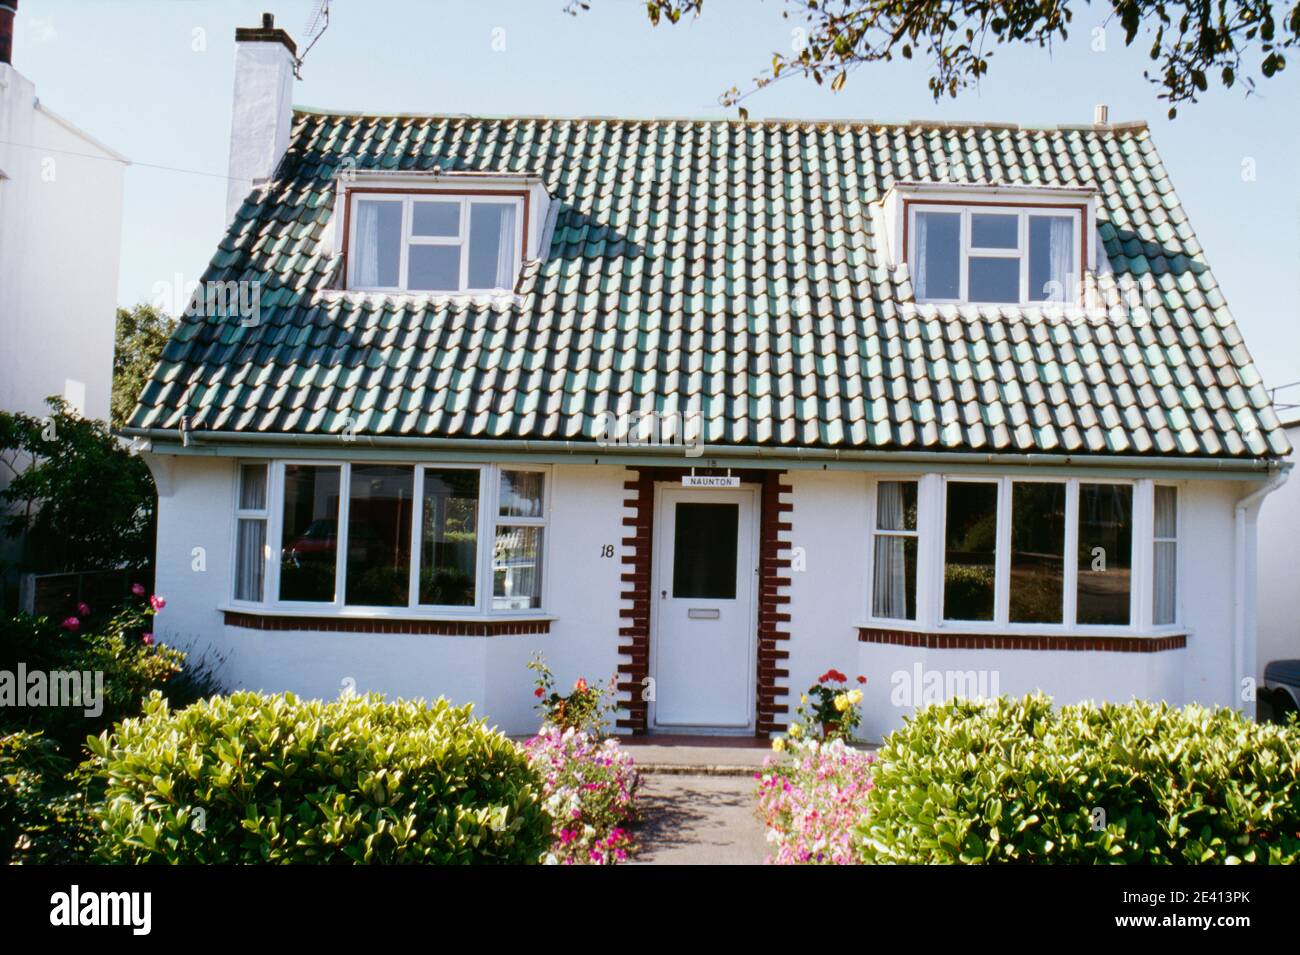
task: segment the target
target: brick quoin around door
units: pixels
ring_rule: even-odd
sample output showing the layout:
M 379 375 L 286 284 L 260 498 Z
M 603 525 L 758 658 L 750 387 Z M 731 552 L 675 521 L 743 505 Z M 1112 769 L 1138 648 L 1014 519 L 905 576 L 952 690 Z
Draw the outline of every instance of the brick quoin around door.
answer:
M 648 731 L 648 703 L 643 697 L 649 675 L 651 586 L 653 559 L 654 500 L 656 482 L 677 482 L 690 468 L 648 467 L 629 469 L 630 478 L 625 481 L 624 552 L 621 597 L 626 604 L 620 611 L 620 707 L 628 715 L 617 720 L 617 727 L 639 735 Z M 789 555 L 784 553 L 791 524 L 782 518 L 793 506 L 780 498 L 792 489 L 781 482 L 784 472 L 769 470 L 731 470 L 743 483 L 760 485 L 759 603 L 757 624 L 756 721 L 755 734 L 760 737 L 785 728 L 788 688 L 780 682 L 789 678 L 784 664 L 789 652 L 782 645 L 789 640 Z M 701 473 L 721 472 L 717 469 L 701 469 Z

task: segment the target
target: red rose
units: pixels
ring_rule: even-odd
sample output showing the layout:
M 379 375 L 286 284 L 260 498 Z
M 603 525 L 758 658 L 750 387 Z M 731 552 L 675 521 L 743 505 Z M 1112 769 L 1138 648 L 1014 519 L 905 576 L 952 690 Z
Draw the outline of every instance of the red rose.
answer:
M 539 687 L 535 689 L 534 694 L 536 698 L 542 698 L 544 694 L 543 688 Z
M 588 688 L 587 681 L 583 678 L 579 678 L 575 684 L 574 689 L 579 692 L 586 692 Z
M 154 636 L 152 632 L 147 632 L 142 635 L 142 643 L 147 646 L 152 646 L 154 643 Z
M 867 678 L 862 675 L 858 675 L 856 679 L 859 684 L 867 684 Z
M 165 599 L 157 595 L 152 595 L 149 599 L 151 607 L 156 611 L 163 609 L 166 605 Z

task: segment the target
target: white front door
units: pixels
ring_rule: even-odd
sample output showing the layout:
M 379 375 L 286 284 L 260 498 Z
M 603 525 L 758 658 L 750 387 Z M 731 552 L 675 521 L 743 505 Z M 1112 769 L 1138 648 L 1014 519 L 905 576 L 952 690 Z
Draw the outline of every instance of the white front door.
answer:
M 666 730 L 699 729 L 747 730 L 754 726 L 755 658 L 757 631 L 756 593 L 758 560 L 757 493 L 751 489 L 693 489 L 661 485 L 656 502 L 652 611 L 653 639 L 650 653 L 655 697 L 649 708 L 653 727 Z

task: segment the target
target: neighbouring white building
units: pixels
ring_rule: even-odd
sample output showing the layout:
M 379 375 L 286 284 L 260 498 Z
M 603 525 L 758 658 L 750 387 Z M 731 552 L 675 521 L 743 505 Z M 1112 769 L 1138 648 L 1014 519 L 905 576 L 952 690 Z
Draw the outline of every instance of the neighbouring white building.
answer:
M 1144 124 L 1106 121 L 1038 129 L 998 124 L 511 118 L 340 113 L 290 107 L 295 45 L 271 20 L 239 32 L 231 175 L 250 181 L 203 281 L 225 289 L 225 303 L 181 321 L 126 430 L 145 443 L 160 492 L 157 587 L 169 602 L 155 623 L 160 640 L 223 652 L 231 684 L 329 697 L 344 689 L 472 702 L 507 731 L 535 728 L 529 656 L 542 651 L 563 682 L 618 674 L 621 731 L 769 734 L 787 726 L 801 692 L 830 668 L 866 678 L 862 734 L 878 740 L 915 707 L 950 694 L 1049 692 L 1059 700 L 1148 698 L 1246 707 L 1257 666 L 1256 530 L 1260 504 L 1284 480 L 1290 445 Z M 246 285 L 258 288 L 252 314 L 229 298 Z
M 122 228 L 123 180 L 127 159 L 79 129 L 39 100 L 35 83 L 11 65 L 15 0 L 0 3 L 0 409 L 38 415 L 47 411 L 46 397 L 60 395 L 85 416 L 107 420 L 109 413 Z

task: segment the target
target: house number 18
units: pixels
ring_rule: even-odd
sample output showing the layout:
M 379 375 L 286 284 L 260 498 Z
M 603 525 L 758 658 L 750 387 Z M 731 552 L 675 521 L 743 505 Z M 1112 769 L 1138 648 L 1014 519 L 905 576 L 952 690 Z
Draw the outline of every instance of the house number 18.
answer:
M 614 555 L 614 545 L 610 544 L 606 544 L 601 547 L 600 556 L 603 558 L 612 558 Z

